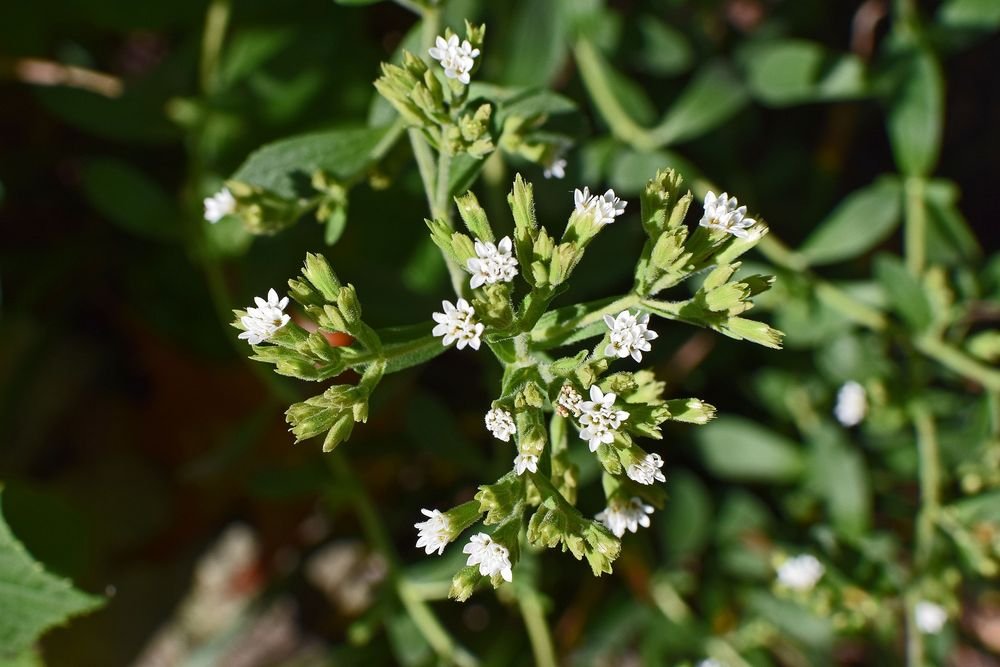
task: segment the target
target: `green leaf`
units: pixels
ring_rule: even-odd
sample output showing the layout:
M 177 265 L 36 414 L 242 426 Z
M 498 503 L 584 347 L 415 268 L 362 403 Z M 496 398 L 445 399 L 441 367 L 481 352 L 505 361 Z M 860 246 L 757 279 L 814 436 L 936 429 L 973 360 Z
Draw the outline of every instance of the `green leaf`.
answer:
M 798 478 L 803 469 L 803 457 L 795 443 L 776 433 L 745 418 L 733 416 L 723 416 L 697 430 L 697 439 L 705 465 L 716 476 L 727 479 L 753 481 L 789 482 Z
M 348 6 L 361 6 L 375 4 L 383 0 L 333 0 L 336 4 Z
M 220 68 L 219 77 L 225 87 L 229 87 L 255 72 L 270 60 L 287 49 L 296 37 L 294 31 L 286 27 L 277 28 L 268 27 L 264 28 L 244 28 L 229 38 Z
M 1000 4 L 995 0 L 946 0 L 940 7 L 937 17 L 939 23 L 948 27 L 988 32 L 1000 28 Z
M 910 329 L 917 332 L 921 331 L 929 325 L 932 319 L 932 312 L 924 290 L 919 282 L 895 256 L 881 255 L 875 260 L 875 274 L 887 296 L 892 309 L 899 314 Z
M 900 171 L 909 176 L 925 176 L 931 172 L 937 160 L 940 149 L 944 110 L 944 84 L 939 65 L 933 54 L 926 49 L 912 49 L 901 67 L 901 78 L 889 102 L 888 119 L 888 129 L 894 155 Z
M 387 127 L 376 128 L 338 129 L 297 136 L 269 144 L 252 153 L 231 178 L 264 188 L 280 196 L 291 199 L 311 193 L 311 178 L 314 171 L 321 170 L 339 181 L 348 181 L 360 175 L 373 160 L 373 151 L 387 132 Z
M 973 261 L 982 253 L 976 238 L 958 207 L 959 190 L 956 184 L 946 180 L 936 179 L 927 183 L 923 192 L 928 214 L 927 241 L 928 259 L 933 263 L 941 263 L 954 265 Z
M 157 240 L 169 240 L 179 236 L 178 215 L 174 202 L 159 185 L 129 163 L 113 158 L 93 158 L 84 163 L 81 170 L 83 190 L 93 206 L 112 223 L 135 235 Z
M 851 193 L 837 207 L 810 235 L 800 248 L 800 252 L 814 265 L 828 264 L 856 257 L 871 249 L 890 236 L 900 222 L 902 189 L 898 179 L 891 177 L 883 177 L 866 187 Z
M 688 161 L 673 151 L 665 150 L 657 150 L 649 152 L 641 152 L 628 148 L 621 148 L 616 154 L 609 170 L 608 179 L 613 188 L 621 195 L 639 194 L 644 189 L 651 175 L 664 168 L 671 168 L 691 179 L 701 177 L 700 172 Z
M 650 15 L 643 15 L 637 23 L 642 39 L 636 59 L 640 67 L 654 74 L 665 76 L 677 75 L 687 70 L 693 62 L 693 50 L 687 37 L 680 31 Z
M 713 527 L 711 499 L 705 486 L 696 476 L 683 469 L 679 469 L 671 474 L 670 496 L 659 523 L 665 549 L 676 560 L 681 560 L 701 550 L 707 542 Z
M 2 504 L 0 504 L 0 587 L 3 591 L 0 601 L 0 658 L 13 658 L 29 647 L 49 628 L 62 624 L 72 617 L 95 610 L 104 603 L 101 598 L 83 593 L 74 588 L 71 582 L 48 573 L 25 549 L 13 535 L 2 517 Z M 2 503 L 2 488 L 0 488 L 0 503 Z
M 382 342 L 383 354 L 387 360 L 386 373 L 391 373 L 424 363 L 444 352 L 448 348 L 441 343 L 441 339 L 429 334 L 429 324 L 417 324 L 405 326 L 390 327 L 377 330 L 378 335 Z
M 728 66 L 718 63 L 703 66 L 669 109 L 658 126 L 651 131 L 655 137 L 657 145 L 666 145 L 695 138 L 716 127 L 728 119 L 745 106 L 749 98 L 743 85 Z
M 871 485 L 863 457 L 843 440 L 840 429 L 835 429 L 832 425 L 827 429 L 820 431 L 814 441 L 809 460 L 810 484 L 824 500 L 833 525 L 842 534 L 858 538 L 870 527 L 872 506 Z
M 856 98 L 866 94 L 867 88 L 863 63 L 856 55 L 834 55 L 820 45 L 809 41 L 787 39 L 761 41 L 746 47 L 740 55 L 748 74 L 748 84 L 755 97 L 768 105 L 783 106 L 813 101 Z
M 565 2 L 561 0 L 521 0 L 514 13 L 513 24 L 508 33 L 510 37 L 504 80 L 508 85 L 525 86 L 543 86 L 549 83 L 559 71 L 567 55 L 566 24 L 564 13 Z
M 324 239 L 327 245 L 334 245 L 341 237 L 346 227 L 347 217 L 347 209 L 343 206 L 336 206 L 326 220 Z

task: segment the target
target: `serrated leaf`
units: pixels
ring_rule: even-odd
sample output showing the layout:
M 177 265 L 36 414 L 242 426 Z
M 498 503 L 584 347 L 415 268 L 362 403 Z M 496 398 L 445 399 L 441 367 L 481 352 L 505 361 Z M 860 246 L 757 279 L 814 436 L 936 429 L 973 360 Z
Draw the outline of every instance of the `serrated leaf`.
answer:
M 737 480 L 787 482 L 798 478 L 803 469 L 803 457 L 795 443 L 780 435 L 750 420 L 734 416 L 722 416 L 697 431 L 697 439 L 705 465 L 718 477 Z
M 66 622 L 69 618 L 95 610 L 103 604 L 103 599 L 76 590 L 70 581 L 50 574 L 33 558 L 13 535 L 2 517 L 2 488 L 0 488 L 0 590 L 4 591 L 0 599 L 0 658 L 12 658 L 28 648 L 48 629 Z
M 893 232 L 900 221 L 902 190 L 897 178 L 885 177 L 868 186 L 849 194 L 827 218 L 823 220 L 802 245 L 800 251 L 813 265 L 829 264 L 858 256 L 876 246 Z
M 264 188 L 280 196 L 291 199 L 313 192 L 310 182 L 313 173 L 319 169 L 340 181 L 349 180 L 362 172 L 372 160 L 372 153 L 386 133 L 387 127 L 378 128 L 339 129 L 302 135 L 282 140 L 266 145 L 251 154 L 239 169 L 233 174 L 232 179 Z

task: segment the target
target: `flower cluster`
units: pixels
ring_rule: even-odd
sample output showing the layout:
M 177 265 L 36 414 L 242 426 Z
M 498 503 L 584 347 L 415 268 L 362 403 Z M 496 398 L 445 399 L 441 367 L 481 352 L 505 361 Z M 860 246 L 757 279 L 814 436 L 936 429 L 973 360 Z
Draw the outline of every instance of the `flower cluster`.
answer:
M 239 334 L 238 338 L 245 339 L 252 345 L 258 345 L 266 341 L 289 322 L 290 316 L 283 312 L 289 301 L 288 296 L 280 299 L 275 289 L 270 289 L 266 301 L 259 297 L 255 297 L 256 307 L 248 307 L 244 316 L 240 320 L 245 330 Z
M 747 207 L 738 205 L 736 197 L 730 197 L 725 192 L 718 196 L 709 190 L 704 199 L 704 214 L 699 222 L 700 226 L 729 233 L 739 238 L 747 239 L 751 237 L 750 228 L 757 222 L 753 219 L 746 217 Z
M 467 86 L 470 82 L 470 76 L 475 64 L 475 59 L 480 53 L 479 49 L 473 48 L 469 40 L 463 40 L 460 44 L 458 36 L 453 34 L 446 39 L 440 36 L 436 38 L 435 46 L 428 50 L 429 55 L 435 60 L 439 61 L 444 69 L 446 77 L 457 80 Z
M 418 531 L 417 549 L 423 547 L 428 555 L 437 552 L 440 556 L 452 538 L 450 523 L 447 516 L 438 510 L 421 509 L 422 514 L 429 518 L 425 521 L 414 524 Z
M 779 583 L 789 589 L 796 591 L 808 591 L 814 588 L 825 572 L 825 568 L 819 560 L 810 554 L 801 554 L 784 560 L 777 569 L 777 575 Z
M 478 565 L 480 574 L 484 576 L 493 576 L 498 574 L 507 582 L 512 582 L 512 564 L 509 557 L 509 552 L 507 548 L 495 541 L 487 533 L 478 533 L 470 538 L 470 542 L 463 548 L 463 553 L 468 554 L 467 565 L 471 566 Z
M 642 352 L 648 352 L 651 348 L 650 341 L 657 338 L 658 334 L 648 328 L 649 315 L 638 312 L 634 315 L 626 309 L 614 317 L 605 314 L 604 321 L 610 331 L 610 341 L 604 351 L 605 356 L 623 358 L 630 356 L 637 362 L 642 362 Z
M 661 470 L 664 463 L 662 457 L 655 453 L 651 453 L 646 455 L 643 459 L 628 466 L 626 473 L 630 479 L 644 485 L 650 485 L 657 481 L 662 482 L 666 481 L 665 477 Z
M 601 226 L 613 223 L 615 218 L 624 214 L 627 203 L 616 196 L 613 189 L 609 189 L 602 195 L 591 195 L 587 186 L 581 190 L 576 188 L 574 195 L 575 211 L 580 214 L 588 214 L 593 216 L 597 225 Z
M 601 522 L 617 537 L 622 537 L 626 531 L 636 533 L 639 527 L 649 527 L 650 523 L 649 515 L 655 510 L 652 506 L 643 503 L 639 497 L 633 497 L 626 502 L 622 502 L 616 499 L 611 502 L 606 509 L 596 515 L 596 519 Z
M 537 472 L 538 456 L 533 454 L 518 454 L 514 460 L 514 469 L 517 475 L 523 475 L 525 471 Z
M 228 188 L 223 188 L 211 196 L 203 200 L 204 208 L 204 216 L 205 220 L 211 223 L 216 223 L 226 216 L 235 212 L 236 208 L 236 202 L 235 198 Z
M 442 344 L 447 347 L 457 340 L 457 349 L 463 349 L 467 345 L 475 350 L 479 350 L 481 343 L 480 337 L 484 330 L 484 325 L 475 320 L 475 309 L 464 299 L 460 297 L 454 305 L 446 300 L 442 301 L 443 313 L 433 313 L 432 317 L 437 324 L 432 331 L 432 335 L 443 337 Z
M 510 282 L 518 275 L 517 259 L 512 255 L 512 242 L 509 237 L 505 237 L 497 244 L 476 240 L 474 246 L 477 257 L 468 259 L 466 266 L 472 277 L 470 281 L 470 287 L 474 289 L 484 284 L 494 284 L 500 282 Z
M 564 384 L 561 388 L 556 401 L 556 409 L 559 414 L 564 417 L 571 415 L 578 418 L 581 414 L 582 397 L 570 384 Z
M 485 416 L 485 423 L 487 428 L 494 437 L 505 442 L 509 441 L 510 437 L 516 433 L 516 425 L 510 412 L 501 408 L 496 408 L 488 411 Z
M 614 409 L 614 404 L 617 397 L 615 393 L 611 392 L 604 393 L 597 385 L 592 385 L 590 389 L 590 401 L 584 401 L 580 403 L 581 416 L 580 421 L 582 428 L 579 433 L 579 437 L 587 441 L 591 452 L 596 451 L 600 444 L 611 444 L 614 440 L 614 434 L 629 417 L 628 411 Z
M 841 386 L 838 392 L 834 410 L 834 414 L 839 423 L 846 427 L 854 427 L 864 419 L 868 408 L 866 391 L 862 385 L 854 381 L 848 381 Z
M 556 157 L 544 165 L 543 170 L 543 176 L 547 179 L 555 178 L 556 179 L 561 179 L 565 177 L 565 169 L 567 165 L 566 159 L 560 157 Z

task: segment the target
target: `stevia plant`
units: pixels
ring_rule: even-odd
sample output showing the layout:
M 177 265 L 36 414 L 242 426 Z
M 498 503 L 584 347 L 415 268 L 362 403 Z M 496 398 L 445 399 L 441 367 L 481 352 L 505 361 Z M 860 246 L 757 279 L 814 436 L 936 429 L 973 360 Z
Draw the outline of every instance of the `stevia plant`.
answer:
M 291 406 L 285 414 L 298 441 L 323 435 L 323 451 L 331 451 L 349 437 L 356 423 L 367 421 L 370 398 L 384 375 L 425 362 L 448 348 L 490 351 L 503 368 L 501 386 L 483 421 L 495 439 L 513 444 L 512 470 L 491 484 L 482 484 L 474 500 L 444 511 L 424 509 L 416 546 L 441 554 L 447 545 L 480 521 L 489 532 L 475 532 L 464 548 L 468 565 L 455 574 L 450 595 L 464 601 L 481 582 L 511 582 L 523 543 L 533 548 L 560 548 L 589 563 L 595 575 L 610 572 L 625 533 L 649 525 L 653 508 L 663 506 L 663 457 L 640 446 L 638 439 L 661 439 L 660 426 L 668 420 L 704 425 L 715 415 L 714 407 L 696 398 L 664 400 L 664 386 L 649 369 L 630 370 L 657 337 L 650 316 L 702 326 L 739 340 L 780 348 L 781 334 L 765 324 L 743 317 L 755 296 L 770 289 L 773 278 L 755 274 L 735 280 L 739 257 L 757 244 L 768 230 L 731 196 L 708 193 L 697 225 L 686 222 L 692 196 L 677 173 L 667 168 L 650 178 L 640 198 L 640 219 L 647 238 L 636 263 L 633 288 L 625 295 L 557 308 L 552 307 L 589 247 L 600 253 L 598 234 L 625 212 L 627 203 L 613 193 L 591 194 L 588 187 L 575 190 L 567 222 L 558 235 L 537 222 L 532 185 L 517 175 L 508 198 L 515 233 L 499 239 L 475 195 L 469 190 L 452 201 L 468 233 L 453 229 L 450 204 L 433 206 L 427 223 L 431 238 L 452 270 L 458 300 L 444 300 L 432 323 L 376 329 L 363 320 L 359 296 L 352 284 L 344 284 L 320 254 L 308 254 L 300 277 L 289 282 L 289 295 L 300 307 L 305 319 L 295 322 L 284 311 L 289 302 L 272 291 L 254 307 L 237 312 L 236 326 L 253 346 L 253 359 L 274 365 L 277 373 L 305 380 L 325 381 L 351 369 L 361 374 L 358 384 L 335 384 L 321 394 Z M 452 199 L 448 166 L 454 159 L 481 160 L 495 149 L 485 121 L 494 114 L 492 104 L 469 100 L 468 86 L 482 42 L 483 29 L 467 26 L 467 41 L 447 32 L 428 53 L 441 64 L 440 70 L 404 51 L 403 66 L 385 65 L 376 86 L 401 114 L 417 143 L 431 150 L 438 168 L 427 191 Z M 569 447 L 586 445 L 602 465 L 606 508 L 593 519 L 576 510 L 578 472 L 569 459 Z M 704 279 L 689 299 L 665 300 L 662 294 L 700 273 Z M 352 345 L 332 348 L 326 335 L 339 332 L 352 336 Z M 600 338 L 595 347 L 573 350 L 580 342 Z M 218 198 L 205 202 L 210 218 Z

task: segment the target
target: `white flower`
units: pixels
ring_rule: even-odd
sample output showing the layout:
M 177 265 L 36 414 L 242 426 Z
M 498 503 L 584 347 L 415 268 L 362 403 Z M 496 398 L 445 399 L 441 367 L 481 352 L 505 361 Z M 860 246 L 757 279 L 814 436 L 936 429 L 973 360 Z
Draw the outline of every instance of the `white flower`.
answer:
M 469 543 L 463 548 L 463 553 L 469 554 L 467 561 L 467 566 L 479 565 L 479 573 L 484 576 L 492 576 L 499 573 L 506 582 L 512 582 L 512 567 L 507 548 L 496 542 L 486 533 L 478 533 L 471 538 Z
M 543 166 L 543 174 L 546 179 L 554 178 L 561 179 L 565 177 L 565 169 L 567 165 L 567 161 L 564 158 L 558 157 Z
M 203 199 L 204 209 L 204 219 L 211 223 L 216 223 L 224 217 L 235 212 L 236 208 L 236 201 L 232 194 L 227 188 L 223 187 L 222 189 L 210 197 Z
M 485 423 L 487 428 L 493 436 L 507 443 L 511 436 L 516 433 L 516 426 L 511 414 L 508 410 L 496 408 L 488 411 L 485 416 Z
M 467 259 L 467 269 L 472 275 L 470 282 L 470 288 L 476 288 L 484 284 L 493 284 L 499 282 L 510 282 L 518 274 L 517 261 L 512 252 L 512 242 L 510 238 L 505 236 L 498 244 L 476 240 L 474 246 L 477 257 Z
M 467 345 L 475 350 L 479 349 L 481 342 L 480 337 L 484 330 L 484 325 L 475 321 L 475 312 L 472 306 L 463 298 L 459 298 L 455 305 L 446 300 L 441 302 L 445 313 L 433 313 L 432 318 L 438 323 L 431 332 L 435 336 L 443 336 L 443 345 L 447 346 L 457 340 L 457 348 L 461 350 Z
M 717 660 L 713 658 L 707 658 L 700 661 L 697 665 L 697 667 L 723 667 L 722 663 Z
M 779 583 L 788 588 L 797 591 L 807 591 L 812 589 L 825 573 L 825 568 L 819 560 L 810 554 L 803 554 L 787 559 L 778 567 L 777 574 Z
M 614 439 L 614 433 L 629 416 L 628 412 L 614 409 L 614 403 L 617 397 L 614 392 L 603 393 L 596 384 L 590 387 L 590 401 L 582 401 L 579 406 L 582 415 L 579 420 L 582 427 L 579 433 L 580 438 L 588 441 L 590 451 L 595 452 L 601 443 L 610 444 Z
M 518 475 L 522 475 L 526 470 L 533 473 L 537 472 L 538 456 L 530 454 L 518 454 L 514 459 L 514 469 Z
M 660 469 L 663 467 L 663 459 L 656 453 L 647 454 L 643 461 L 629 465 L 626 471 L 628 477 L 634 481 L 646 485 L 651 485 L 655 481 L 666 482 L 665 477 Z
M 643 504 L 640 498 L 633 497 L 625 503 L 615 500 L 604 510 L 594 517 L 604 524 L 616 537 L 622 537 L 627 530 L 635 534 L 639 527 L 649 527 L 650 523 L 649 515 L 653 513 L 654 508 L 648 505 Z
M 862 385 L 854 381 L 848 381 L 842 385 L 838 392 L 834 412 L 836 418 L 844 427 L 852 427 L 860 423 L 864 418 L 867 412 L 867 398 L 865 389 Z
M 576 417 L 580 417 L 582 399 L 581 395 L 569 384 L 564 384 L 561 388 L 557 400 L 557 410 L 561 416 L 565 417 L 571 414 Z
M 267 301 L 259 297 L 254 298 L 257 307 L 248 307 L 245 315 L 240 320 L 245 329 L 237 338 L 246 339 L 252 345 L 258 345 L 267 340 L 276 332 L 289 322 L 290 316 L 283 312 L 289 301 L 287 296 L 279 300 L 278 295 L 274 289 L 270 289 L 267 296 Z
M 623 214 L 627 203 L 616 196 L 612 189 L 607 190 L 604 195 L 590 195 L 589 188 L 584 187 L 582 191 L 577 188 L 574 192 L 575 211 L 580 214 L 589 213 L 594 216 L 596 224 L 601 226 L 613 223 L 614 218 Z
M 924 634 L 936 634 L 941 631 L 947 621 L 947 612 L 943 607 L 933 602 L 922 600 L 915 605 L 914 612 L 914 617 L 915 623 L 919 631 Z
M 463 40 L 460 45 L 457 35 L 452 35 L 446 40 L 438 35 L 436 39 L 436 45 L 428 50 L 429 55 L 434 59 L 440 62 L 445 71 L 445 75 L 449 78 L 456 79 L 467 86 L 470 81 L 470 73 L 474 66 L 475 59 L 480 53 L 479 49 L 474 49 L 468 40 Z
M 451 527 L 447 516 L 438 510 L 421 509 L 421 511 L 428 519 L 413 526 L 418 529 L 418 539 L 416 545 L 417 549 L 423 547 L 428 555 L 436 551 L 441 555 L 451 540 Z
M 659 334 L 648 329 L 649 315 L 638 312 L 634 316 L 626 309 L 614 317 L 608 314 L 604 316 L 604 320 L 610 331 L 610 341 L 604 351 L 605 356 L 623 358 L 630 356 L 639 363 L 642 358 L 642 352 L 648 352 L 651 348 L 649 341 L 656 339 Z
M 757 221 L 746 217 L 747 206 L 739 206 L 736 197 L 728 197 L 728 193 L 722 193 L 719 197 L 709 190 L 704 199 L 704 213 L 699 223 L 701 226 L 726 232 L 743 239 L 751 239 L 750 229 Z

